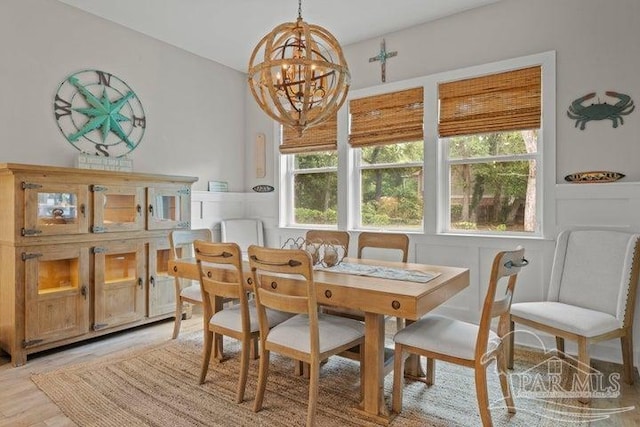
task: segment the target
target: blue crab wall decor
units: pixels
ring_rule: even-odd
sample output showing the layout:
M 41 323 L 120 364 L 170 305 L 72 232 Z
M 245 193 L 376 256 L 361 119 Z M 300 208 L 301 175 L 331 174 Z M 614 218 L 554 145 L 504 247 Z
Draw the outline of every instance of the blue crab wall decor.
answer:
M 629 114 L 636 108 L 629 95 L 627 95 L 613 91 L 606 91 L 605 95 L 619 99 L 617 103 L 609 105 L 606 101 L 602 103 L 593 103 L 586 107 L 582 103 L 587 100 L 594 98 L 596 93 L 590 93 L 573 101 L 568 109 L 567 114 L 569 118 L 576 120 L 575 127 L 579 125 L 581 130 L 584 130 L 587 122 L 593 120 L 602 120 L 607 119 L 612 120 L 612 124 L 613 128 L 618 127 L 618 122 L 625 124 L 622 117 Z

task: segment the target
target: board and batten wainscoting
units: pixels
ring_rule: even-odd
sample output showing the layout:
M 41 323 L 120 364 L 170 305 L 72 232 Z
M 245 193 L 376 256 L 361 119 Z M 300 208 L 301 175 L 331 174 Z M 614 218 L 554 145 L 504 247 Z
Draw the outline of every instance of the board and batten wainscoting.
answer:
M 640 182 L 617 182 L 596 184 L 556 184 L 555 189 L 555 224 L 546 224 L 550 239 L 512 237 L 468 236 L 442 234 L 410 234 L 409 262 L 466 267 L 470 268 L 470 286 L 435 311 L 469 321 L 478 322 L 493 257 L 497 251 L 512 249 L 518 245 L 525 246 L 530 264 L 520 275 L 514 301 L 543 300 L 547 293 L 555 245 L 555 236 L 563 229 L 581 227 L 609 228 L 632 232 L 640 232 Z M 209 227 L 219 239 L 219 221 L 225 218 L 260 218 L 264 224 L 266 246 L 279 247 L 288 239 L 304 236 L 306 229 L 278 228 L 278 199 L 276 193 L 218 193 L 194 191 L 192 195 L 192 228 Z M 621 363 L 620 345 L 617 339 L 592 345 L 590 351 L 592 358 Z M 634 326 L 634 367 L 640 365 L 640 297 L 636 302 Z M 516 334 L 516 342 L 540 348 L 540 342 L 529 334 Z M 539 334 L 547 350 L 556 346 L 553 337 Z M 575 343 L 567 341 L 566 346 L 569 353 L 576 353 Z M 352 241 L 357 241 L 358 231 L 351 231 Z M 356 256 L 354 244 L 348 255 Z

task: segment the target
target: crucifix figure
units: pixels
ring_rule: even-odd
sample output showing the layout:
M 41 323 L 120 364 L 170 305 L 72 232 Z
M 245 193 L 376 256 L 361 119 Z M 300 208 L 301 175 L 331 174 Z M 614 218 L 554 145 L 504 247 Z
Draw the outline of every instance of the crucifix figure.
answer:
M 380 51 L 377 56 L 369 58 L 369 62 L 380 61 L 381 65 L 381 79 L 383 83 L 386 82 L 386 59 L 397 56 L 397 51 L 389 52 L 386 51 L 385 39 L 382 39 L 380 47 Z

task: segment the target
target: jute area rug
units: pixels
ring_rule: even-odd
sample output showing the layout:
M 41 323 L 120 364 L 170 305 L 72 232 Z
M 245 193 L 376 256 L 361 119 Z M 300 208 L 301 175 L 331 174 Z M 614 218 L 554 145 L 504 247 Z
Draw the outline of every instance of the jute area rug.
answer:
M 293 361 L 272 354 L 263 411 L 256 413 L 252 411 L 257 379 L 258 360 L 251 360 L 245 400 L 241 405 L 234 402 L 238 368 L 238 344 L 225 338 L 225 354 L 229 358 L 221 363 L 212 361 L 205 384 L 198 385 L 202 346 L 202 334 L 194 332 L 146 349 L 126 352 L 99 360 L 32 376 L 32 380 L 60 407 L 63 413 L 80 426 L 297 426 L 305 424 L 308 394 L 308 381 L 294 375 Z M 430 388 L 419 382 L 406 382 L 403 412 L 393 420 L 393 426 L 473 426 L 480 425 L 472 370 L 441 362 L 436 364 L 436 384 Z M 356 411 L 359 394 L 359 367 L 356 362 L 333 356 L 321 369 L 317 422 L 318 426 L 377 426 Z M 494 403 L 492 411 L 494 425 L 527 426 L 558 425 L 560 420 L 551 414 L 548 401 L 516 399 L 517 414 L 509 415 L 503 402 L 495 369 L 489 367 L 489 396 Z M 532 355 L 519 355 L 516 371 L 528 369 L 537 364 Z M 390 405 L 393 374 L 385 379 L 385 395 Z

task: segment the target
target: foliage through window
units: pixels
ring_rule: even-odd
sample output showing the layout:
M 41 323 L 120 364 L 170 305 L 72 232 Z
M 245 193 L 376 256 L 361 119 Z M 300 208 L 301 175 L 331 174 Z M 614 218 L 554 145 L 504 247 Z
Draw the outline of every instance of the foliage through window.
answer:
M 294 224 L 317 225 L 337 225 L 337 151 L 329 151 L 293 155 L 293 187 Z
M 470 230 L 508 232 L 532 232 L 536 230 L 536 178 L 537 130 L 528 130 L 455 137 L 448 139 L 448 158 L 450 174 L 449 207 L 450 230 Z
M 421 229 L 423 216 L 423 141 L 371 147 L 359 148 L 359 166 L 361 181 L 361 209 L 360 226 L 367 228 L 388 228 Z

